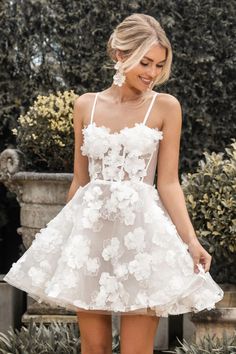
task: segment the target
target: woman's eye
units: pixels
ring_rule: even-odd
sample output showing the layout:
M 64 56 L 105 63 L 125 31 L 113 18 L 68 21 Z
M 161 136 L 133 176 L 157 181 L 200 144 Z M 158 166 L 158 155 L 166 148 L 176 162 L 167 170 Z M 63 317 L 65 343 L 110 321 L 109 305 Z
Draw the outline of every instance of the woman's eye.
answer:
M 149 64 L 147 63 L 141 62 L 141 65 L 146 66 Z

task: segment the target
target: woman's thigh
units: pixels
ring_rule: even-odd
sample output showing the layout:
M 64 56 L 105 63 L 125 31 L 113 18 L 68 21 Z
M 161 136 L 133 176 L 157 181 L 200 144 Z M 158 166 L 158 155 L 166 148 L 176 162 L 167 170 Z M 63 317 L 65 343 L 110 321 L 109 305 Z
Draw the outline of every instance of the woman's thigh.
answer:
M 142 315 L 121 315 L 120 322 L 120 340 L 121 354 L 153 354 L 155 336 L 157 329 L 159 321 L 159 317 L 154 316 Z
M 112 324 L 111 315 L 100 314 L 89 311 L 78 311 L 77 314 L 78 323 L 80 332 L 81 344 L 81 354 L 94 354 L 98 353 L 105 354 L 112 354 Z

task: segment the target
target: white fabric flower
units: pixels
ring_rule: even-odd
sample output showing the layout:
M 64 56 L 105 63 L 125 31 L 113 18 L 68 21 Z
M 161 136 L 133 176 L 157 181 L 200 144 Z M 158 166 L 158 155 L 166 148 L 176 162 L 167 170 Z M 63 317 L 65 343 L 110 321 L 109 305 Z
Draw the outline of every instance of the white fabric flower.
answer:
M 103 272 L 101 275 L 99 282 L 99 283 L 103 288 L 105 292 L 109 294 L 109 293 L 113 293 L 117 291 L 119 287 L 118 280 L 117 281 L 116 277 L 112 276 L 107 272 Z
M 89 189 L 84 193 L 83 200 L 82 204 L 85 206 L 83 212 L 83 216 L 81 220 L 84 228 L 91 228 L 94 232 L 99 232 L 103 226 L 103 224 L 100 219 L 101 215 L 101 209 L 103 205 L 103 201 L 102 197 L 103 193 L 102 189 L 98 186 L 94 186 L 91 190 Z
M 46 227 L 48 228 L 43 228 L 37 233 L 36 234 L 31 246 L 31 250 L 33 250 L 37 256 L 38 261 L 39 260 L 43 260 L 46 256 L 40 252 L 39 252 L 42 248 L 44 249 L 46 253 L 55 253 L 62 244 L 63 240 L 62 235 L 59 230 L 55 229 L 52 227 Z
M 139 157 L 132 153 L 128 153 L 125 160 L 124 167 L 125 171 L 128 173 L 130 178 L 133 176 L 142 177 L 146 176 L 146 164 L 144 159 Z
M 108 150 L 110 146 L 109 136 L 105 127 L 97 127 L 95 123 L 91 123 L 87 127 L 83 129 L 84 140 L 83 144 L 81 148 L 82 155 L 86 155 L 95 159 L 99 158 L 101 159 Z
M 42 285 L 45 281 L 46 280 L 47 272 L 42 270 L 42 269 L 35 267 L 31 267 L 28 272 L 29 277 L 30 276 L 32 283 L 33 286 L 38 287 Z
M 124 239 L 125 245 L 129 250 L 133 249 L 134 250 L 141 251 L 145 248 L 146 244 L 144 240 L 145 231 L 143 228 L 139 227 L 136 227 L 133 232 L 130 232 L 124 236 Z
M 122 133 L 123 137 L 123 141 L 126 147 L 127 151 L 138 153 L 141 155 L 150 154 L 155 150 L 157 142 L 163 138 L 162 136 L 162 132 L 152 129 L 151 129 L 145 125 L 136 123 L 134 127 L 132 129 L 126 128 L 124 129 Z
M 103 257 L 105 261 L 107 261 L 111 259 L 116 258 L 119 256 L 120 251 L 119 249 L 120 245 L 120 241 L 115 237 L 112 238 L 107 240 L 106 239 L 103 243 L 103 247 L 104 247 L 102 254 L 102 258 Z
M 168 248 L 169 246 L 169 240 L 165 235 L 158 233 L 160 232 L 156 232 L 153 234 L 152 241 L 153 243 L 158 246 L 162 248 Z
M 157 225 L 159 224 L 163 229 L 163 225 L 161 225 L 161 223 L 163 220 L 164 215 L 164 211 L 158 206 L 156 206 L 155 209 L 151 209 L 144 213 L 144 219 L 145 223 L 154 223 L 154 221 Z
M 128 181 L 125 183 L 121 182 L 117 182 L 113 184 L 111 184 L 110 189 L 110 193 L 111 191 L 110 197 L 108 197 L 104 200 L 104 204 L 101 211 L 101 214 L 103 217 L 113 221 L 118 217 L 122 223 L 123 222 L 127 225 L 133 224 L 135 217 L 135 211 L 137 211 L 140 206 L 140 200 L 139 196 L 137 192 Z
M 90 248 L 91 240 L 86 238 L 82 235 L 78 234 L 76 234 L 68 241 L 63 252 L 62 259 L 63 260 L 65 264 L 73 269 L 79 269 L 87 262 L 90 251 Z
M 94 257 L 96 258 L 88 258 L 86 263 L 87 269 L 87 270 L 86 274 L 95 275 L 99 274 L 98 273 L 98 269 L 100 268 L 100 262 L 98 257 Z
M 115 274 L 117 278 L 123 278 L 123 280 L 129 279 L 128 278 L 128 274 L 129 272 L 127 264 L 121 264 L 123 263 L 119 264 L 117 264 L 119 263 L 115 264 L 114 269 L 114 274 Z
M 133 274 L 138 281 L 144 280 L 150 277 L 151 271 L 151 264 L 152 258 L 150 254 L 146 253 L 138 253 L 135 257 L 133 261 L 129 262 L 128 267 L 130 273 Z

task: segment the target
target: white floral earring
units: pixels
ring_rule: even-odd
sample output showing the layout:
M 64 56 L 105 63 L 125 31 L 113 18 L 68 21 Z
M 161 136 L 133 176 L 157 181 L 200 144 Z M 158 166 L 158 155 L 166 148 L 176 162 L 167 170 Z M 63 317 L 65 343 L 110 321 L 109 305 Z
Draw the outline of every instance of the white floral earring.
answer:
M 118 61 L 117 61 L 114 67 L 117 71 L 115 75 L 113 77 L 113 82 L 114 84 L 119 86 L 120 87 L 122 86 L 125 81 L 126 78 L 123 70 L 122 69 L 122 62 Z

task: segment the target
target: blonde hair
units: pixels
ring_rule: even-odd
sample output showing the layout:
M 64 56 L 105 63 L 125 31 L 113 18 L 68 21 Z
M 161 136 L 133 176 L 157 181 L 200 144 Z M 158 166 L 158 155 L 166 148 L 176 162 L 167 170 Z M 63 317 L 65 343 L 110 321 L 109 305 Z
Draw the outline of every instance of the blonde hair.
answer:
M 107 50 L 108 54 L 113 61 L 117 61 L 116 56 L 116 51 L 118 50 L 123 54 L 124 58 L 128 57 L 122 64 L 122 68 L 124 72 L 129 70 L 138 64 L 153 44 L 159 44 L 166 49 L 166 62 L 165 62 L 161 73 L 153 84 L 152 87 L 156 85 L 160 85 L 168 80 L 171 72 L 172 56 L 172 50 L 171 45 L 163 29 L 158 21 L 154 17 L 144 14 L 137 14 L 135 13 L 125 18 L 114 30 L 109 39 L 107 46 Z

